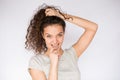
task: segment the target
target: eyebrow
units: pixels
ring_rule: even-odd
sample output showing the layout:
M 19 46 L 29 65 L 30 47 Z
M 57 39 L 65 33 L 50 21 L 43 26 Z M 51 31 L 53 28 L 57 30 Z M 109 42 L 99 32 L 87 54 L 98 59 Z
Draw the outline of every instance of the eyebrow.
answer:
M 61 32 L 57 34 L 61 34 L 62 33 L 63 34 L 65 32 Z M 50 33 L 45 33 L 45 35 L 49 34 Z

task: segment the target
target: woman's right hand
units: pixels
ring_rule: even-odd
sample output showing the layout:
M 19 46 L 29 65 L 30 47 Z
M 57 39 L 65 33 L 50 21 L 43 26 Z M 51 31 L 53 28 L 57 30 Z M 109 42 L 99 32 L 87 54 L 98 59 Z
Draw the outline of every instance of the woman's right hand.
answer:
M 49 56 L 51 64 L 51 65 L 56 66 L 58 65 L 59 55 L 57 50 L 53 49 L 51 49 Z
M 49 56 L 50 60 L 50 71 L 49 75 L 48 80 L 58 80 L 58 61 L 59 55 L 56 53 L 59 52 L 54 49 L 53 48 L 50 52 Z

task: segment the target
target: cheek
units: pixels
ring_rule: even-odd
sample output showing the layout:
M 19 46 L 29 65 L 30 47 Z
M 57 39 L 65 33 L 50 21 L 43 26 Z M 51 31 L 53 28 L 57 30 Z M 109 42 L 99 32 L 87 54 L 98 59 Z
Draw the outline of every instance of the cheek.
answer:
M 64 40 L 64 37 L 60 37 L 62 38 L 59 38 L 59 43 L 61 43 L 62 44 Z
M 50 45 L 51 41 L 50 39 L 45 39 L 45 41 L 46 45 Z

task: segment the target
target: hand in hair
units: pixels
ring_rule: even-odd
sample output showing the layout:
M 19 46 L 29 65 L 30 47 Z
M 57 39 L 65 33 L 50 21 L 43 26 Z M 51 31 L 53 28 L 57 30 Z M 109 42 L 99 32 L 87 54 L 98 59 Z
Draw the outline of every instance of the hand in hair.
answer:
M 63 19 L 64 19 L 64 17 L 58 9 L 51 8 L 47 8 L 45 11 L 46 16 L 57 16 Z

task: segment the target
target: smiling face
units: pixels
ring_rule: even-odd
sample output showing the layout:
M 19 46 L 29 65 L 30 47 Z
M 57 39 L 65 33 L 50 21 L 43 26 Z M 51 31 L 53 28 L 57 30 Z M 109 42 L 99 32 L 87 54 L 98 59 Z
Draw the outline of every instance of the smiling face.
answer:
M 64 38 L 64 34 L 63 27 L 61 25 L 57 24 L 52 24 L 54 25 L 50 25 L 44 28 L 43 37 L 45 41 L 46 45 L 48 49 L 48 50 L 53 49 L 61 49 L 61 46 L 63 42 Z

